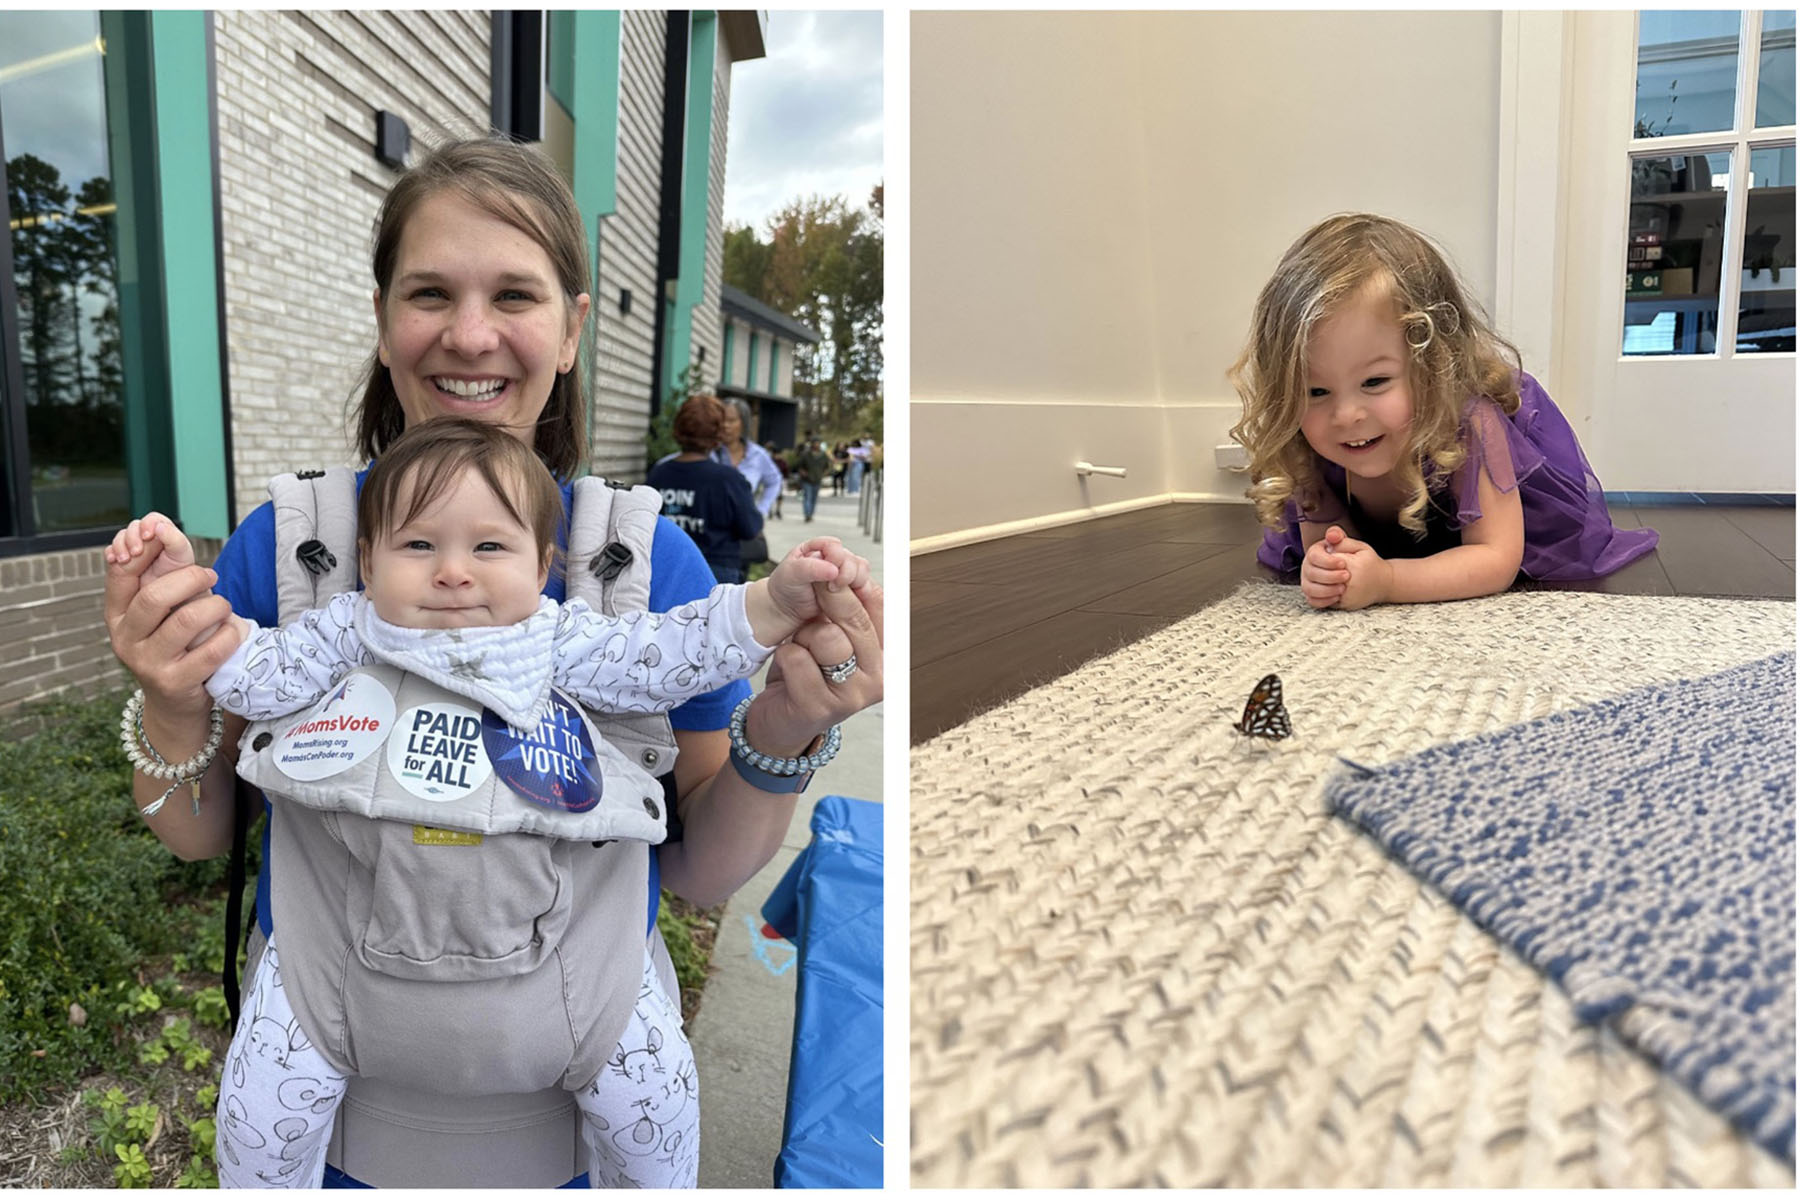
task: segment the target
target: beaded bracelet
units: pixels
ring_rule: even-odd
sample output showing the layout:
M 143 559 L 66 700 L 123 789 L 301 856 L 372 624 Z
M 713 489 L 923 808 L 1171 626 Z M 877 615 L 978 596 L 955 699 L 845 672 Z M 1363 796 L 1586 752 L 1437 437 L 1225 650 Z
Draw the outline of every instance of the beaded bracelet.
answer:
M 148 741 L 141 724 L 145 697 L 140 687 L 128 700 L 123 710 L 120 725 L 121 747 L 126 758 L 136 770 L 153 779 L 174 781 L 158 799 L 139 811 L 146 817 L 154 815 L 177 788 L 184 784 L 193 786 L 193 814 L 198 816 L 200 808 L 199 782 L 209 768 L 222 742 L 223 734 L 223 712 L 216 704 L 211 710 L 209 737 L 204 746 L 186 761 L 171 765 Z
M 826 733 L 823 746 L 813 754 L 790 757 L 772 757 L 755 750 L 748 744 L 745 734 L 745 719 L 754 697 L 746 697 L 735 709 L 730 720 L 729 731 L 733 755 L 764 773 L 779 776 L 796 776 L 813 772 L 830 762 L 838 752 L 842 740 L 841 725 L 834 725 Z

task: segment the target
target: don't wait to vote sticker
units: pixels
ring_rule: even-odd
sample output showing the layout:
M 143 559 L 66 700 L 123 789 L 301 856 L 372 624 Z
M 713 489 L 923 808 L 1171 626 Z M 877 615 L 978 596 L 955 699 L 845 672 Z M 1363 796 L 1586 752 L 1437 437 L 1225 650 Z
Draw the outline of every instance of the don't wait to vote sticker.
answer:
M 500 779 L 523 798 L 548 808 L 574 813 L 588 812 L 599 803 L 602 792 L 596 753 L 579 712 L 569 701 L 552 691 L 552 709 L 534 731 L 522 732 L 514 729 L 490 710 L 483 713 L 483 741 Z

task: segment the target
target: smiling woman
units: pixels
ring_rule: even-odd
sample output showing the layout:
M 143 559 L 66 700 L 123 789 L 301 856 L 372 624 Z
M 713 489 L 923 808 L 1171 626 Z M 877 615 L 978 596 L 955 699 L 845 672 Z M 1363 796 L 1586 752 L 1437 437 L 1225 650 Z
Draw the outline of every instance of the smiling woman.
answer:
M 519 173 L 517 151 L 507 143 L 475 141 L 447 146 L 401 177 L 381 206 L 373 256 L 379 346 L 368 367 L 357 434 L 362 452 L 373 459 L 407 424 L 434 415 L 472 415 L 504 425 L 536 448 L 559 478 L 572 474 L 586 442 L 586 417 L 577 365 L 582 324 L 591 303 L 582 219 L 565 184 L 553 171 Z
M 604 742 L 652 786 L 608 789 L 634 816 L 631 829 L 539 831 L 567 871 L 557 904 L 532 910 L 530 951 L 500 952 L 482 921 L 543 882 L 507 829 L 446 841 L 424 825 L 431 810 L 357 821 L 278 795 L 269 802 L 246 1006 L 230 1058 L 236 1065 L 218 1119 L 221 1179 L 320 1183 L 333 1119 L 283 1117 L 280 1095 L 254 1093 L 250 1064 L 272 1020 L 292 1048 L 307 1040 L 324 1058 L 307 1111 L 359 1123 L 345 1146 L 382 1142 L 374 1184 L 408 1185 L 452 1168 L 460 1181 L 561 1183 L 584 1145 L 594 1183 L 692 1187 L 697 1175 L 697 1082 L 670 999 L 673 973 L 654 920 L 662 885 L 698 906 L 716 904 L 753 877 L 779 848 L 811 769 L 831 756 L 837 722 L 881 699 L 881 593 L 857 569 L 840 592 L 816 591 L 816 612 L 773 654 L 763 688 L 752 697 L 741 676 L 686 672 L 677 649 L 620 650 L 628 681 L 600 719 Z M 210 573 L 189 561 L 161 572 L 109 570 L 105 611 L 114 651 L 144 689 L 125 726 L 138 765 L 133 794 L 150 829 L 183 859 L 223 854 L 235 832 L 232 766 L 262 787 L 256 765 L 285 744 L 214 708 L 207 686 L 241 641 L 241 627 L 196 643 L 194 634 L 234 615 L 268 628 L 325 606 L 393 601 L 419 625 L 492 626 L 536 604 L 527 625 L 583 590 L 631 626 L 639 609 L 665 611 L 712 601 L 713 577 L 700 553 L 646 490 L 586 486 L 572 524 L 585 535 L 599 511 L 598 554 L 581 553 L 572 579 L 546 568 L 558 526 L 570 518 L 587 437 L 580 331 L 589 303 L 587 241 L 568 186 L 540 149 L 493 138 L 443 144 L 398 179 L 380 210 L 373 260 L 378 333 L 355 426 L 371 468 L 359 514 L 361 563 L 371 595 L 321 595 L 304 542 L 265 503 L 233 532 Z M 407 445 L 448 424 L 535 459 L 543 495 L 516 488 L 518 471 L 434 484 L 407 467 Z M 575 1117 L 617 1091 L 603 1064 L 649 1043 L 672 1065 L 667 1088 L 614 1106 L 599 1124 Z M 449 893 L 410 889 L 407 912 L 345 910 L 344 895 L 368 895 L 378 863 L 385 879 L 423 880 L 426 867 L 462 866 Z M 422 913 L 471 915 L 466 966 L 394 938 Z M 476 631 L 450 628 L 448 678 L 505 676 L 524 655 L 461 647 Z M 496 738 L 537 737 L 562 717 L 488 698 Z M 705 680 L 658 710 L 631 701 L 656 663 L 669 667 L 652 682 Z M 512 775 L 512 743 L 482 734 L 496 777 L 521 796 L 543 790 Z M 307 655 L 264 655 L 278 690 Z M 572 996 L 583 1012 L 580 1037 L 567 1046 L 570 1021 L 555 1014 Z M 645 1134 L 656 1153 L 601 1135 L 607 1128 Z M 194 789 L 194 803 L 162 804 L 171 778 Z M 386 699 L 400 720 L 425 704 L 397 705 L 413 668 Z M 504 1003 L 545 982 L 544 1004 Z M 701 636 L 704 614 L 673 628 Z M 280 1161 L 251 1155 L 275 1145 Z

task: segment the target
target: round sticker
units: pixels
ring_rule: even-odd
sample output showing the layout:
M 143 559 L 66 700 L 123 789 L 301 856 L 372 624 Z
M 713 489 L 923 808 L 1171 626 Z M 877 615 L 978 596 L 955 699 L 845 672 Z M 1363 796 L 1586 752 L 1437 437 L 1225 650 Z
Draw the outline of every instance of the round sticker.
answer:
M 429 801 L 447 803 L 464 797 L 492 776 L 492 764 L 482 746 L 482 716 L 468 707 L 451 703 L 427 703 L 410 708 L 400 715 L 393 736 L 389 739 L 387 760 L 390 773 L 409 793 Z
M 586 727 L 577 709 L 569 701 L 552 691 L 552 710 L 533 731 L 521 733 L 489 710 L 483 713 L 483 739 L 501 780 L 523 798 L 551 809 L 576 813 L 587 812 L 599 803 L 602 793 L 597 757 Z
M 315 781 L 343 772 L 365 759 L 383 742 L 394 727 L 395 700 L 382 684 L 367 675 L 353 674 L 342 680 L 327 697 L 278 736 L 270 753 L 274 765 L 291 779 Z

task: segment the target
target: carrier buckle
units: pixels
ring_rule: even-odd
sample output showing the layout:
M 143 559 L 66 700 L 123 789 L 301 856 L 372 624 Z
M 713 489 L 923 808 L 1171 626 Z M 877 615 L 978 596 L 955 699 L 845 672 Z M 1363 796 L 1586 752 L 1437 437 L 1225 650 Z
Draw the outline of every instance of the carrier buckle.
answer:
M 589 569 L 597 577 L 606 582 L 612 582 L 631 562 L 633 558 L 632 551 L 621 543 L 615 541 L 607 545 L 589 561 Z
M 296 556 L 300 563 L 314 576 L 322 576 L 337 566 L 337 559 L 319 539 L 308 539 L 297 548 Z

